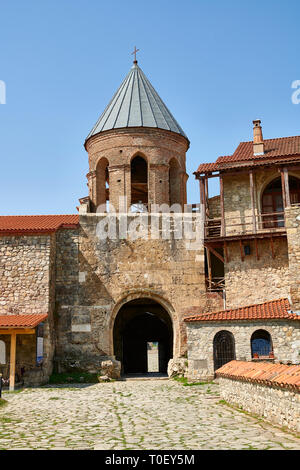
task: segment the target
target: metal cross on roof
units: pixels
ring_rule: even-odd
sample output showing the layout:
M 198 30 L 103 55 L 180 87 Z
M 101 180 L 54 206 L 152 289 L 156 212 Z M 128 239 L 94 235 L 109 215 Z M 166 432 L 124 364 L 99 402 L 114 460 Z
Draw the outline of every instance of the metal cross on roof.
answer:
M 137 50 L 135 45 L 135 50 L 133 51 L 131 55 L 133 55 L 134 53 L 135 58 L 134 63 L 137 63 L 136 54 L 139 50 L 138 48 Z

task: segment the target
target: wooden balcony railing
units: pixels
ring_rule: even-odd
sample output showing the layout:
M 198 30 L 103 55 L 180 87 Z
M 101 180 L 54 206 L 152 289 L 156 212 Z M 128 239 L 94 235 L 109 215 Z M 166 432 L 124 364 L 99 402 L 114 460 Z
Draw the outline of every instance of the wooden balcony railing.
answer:
M 214 277 L 211 279 L 210 280 L 207 276 L 206 279 L 206 287 L 207 291 L 214 292 L 219 292 L 224 290 L 225 288 L 225 278 L 223 277 Z
M 223 236 L 232 236 L 237 235 L 279 231 L 284 230 L 285 224 L 284 211 L 280 212 L 268 213 L 263 214 L 261 213 L 256 215 L 255 218 L 251 215 L 242 216 L 238 215 L 234 217 L 225 218 L 225 225 L 222 230 L 222 222 L 221 218 L 207 219 L 205 223 L 205 238 L 217 238 Z

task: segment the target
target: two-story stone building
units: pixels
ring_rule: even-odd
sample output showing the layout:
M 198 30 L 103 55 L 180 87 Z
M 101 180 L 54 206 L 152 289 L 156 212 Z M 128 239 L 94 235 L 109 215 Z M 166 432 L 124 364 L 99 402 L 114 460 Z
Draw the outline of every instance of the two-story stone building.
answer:
M 218 158 L 215 163 L 201 164 L 195 174 L 200 183 L 201 201 L 205 207 L 205 234 L 204 238 L 207 286 L 208 291 L 222 293 L 224 301 L 223 311 L 201 316 L 194 315 L 187 319 L 189 334 L 190 378 L 212 376 L 215 369 L 229 359 L 251 360 L 253 355 L 287 362 L 298 363 L 300 358 L 299 313 L 291 313 L 299 309 L 299 254 L 300 190 L 300 136 L 264 140 L 260 120 L 254 120 L 253 141 L 240 143 L 233 155 Z M 220 178 L 220 195 L 209 199 L 208 194 L 208 182 L 209 178 Z

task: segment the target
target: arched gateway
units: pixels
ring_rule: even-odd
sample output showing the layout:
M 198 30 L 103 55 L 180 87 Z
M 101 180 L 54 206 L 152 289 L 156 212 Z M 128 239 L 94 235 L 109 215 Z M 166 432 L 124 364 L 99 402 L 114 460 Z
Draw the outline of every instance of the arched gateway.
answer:
M 122 373 L 142 373 L 146 374 L 149 370 L 148 357 L 147 351 L 149 347 L 149 343 L 158 343 L 158 372 L 162 373 L 166 373 L 169 359 L 172 357 L 173 347 L 173 332 L 172 321 L 168 313 L 164 307 L 154 300 L 147 298 L 142 298 L 130 301 L 121 307 L 115 319 L 113 332 L 114 354 L 117 360 L 121 361 L 122 367 Z

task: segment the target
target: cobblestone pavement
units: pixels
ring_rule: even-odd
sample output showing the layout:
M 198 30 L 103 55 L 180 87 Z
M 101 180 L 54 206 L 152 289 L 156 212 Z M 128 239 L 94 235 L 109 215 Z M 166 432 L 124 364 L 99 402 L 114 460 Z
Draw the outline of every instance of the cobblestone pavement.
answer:
M 68 386 L 47 386 L 34 389 L 26 389 L 19 393 L 7 392 L 2 395 L 9 403 L 0 409 L 0 449 L 144 449 L 148 450 L 161 449 L 300 449 L 300 439 L 262 421 L 235 410 L 222 403 L 218 395 L 218 384 L 185 387 L 175 381 L 152 380 L 154 381 L 124 381 L 91 385 L 84 384 Z

